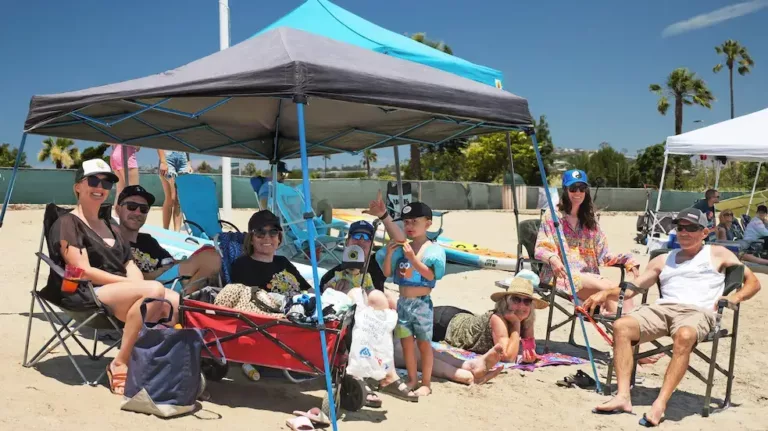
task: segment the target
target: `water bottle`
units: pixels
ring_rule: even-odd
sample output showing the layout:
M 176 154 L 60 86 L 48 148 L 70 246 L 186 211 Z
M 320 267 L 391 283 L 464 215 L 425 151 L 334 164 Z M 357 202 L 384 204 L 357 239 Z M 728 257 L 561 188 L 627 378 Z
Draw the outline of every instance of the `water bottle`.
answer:
M 676 229 L 674 229 L 670 231 L 667 244 L 667 248 L 669 249 L 673 249 L 680 248 L 676 238 Z

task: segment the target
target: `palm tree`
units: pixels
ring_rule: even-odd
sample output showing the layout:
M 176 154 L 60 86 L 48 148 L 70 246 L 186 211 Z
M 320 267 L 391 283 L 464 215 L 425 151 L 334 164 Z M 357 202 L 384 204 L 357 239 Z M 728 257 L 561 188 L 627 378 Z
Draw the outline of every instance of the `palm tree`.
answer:
M 441 41 L 434 41 L 427 38 L 425 32 L 422 32 L 411 35 L 411 39 L 452 56 L 453 52 L 450 46 Z M 410 164 L 411 174 L 414 179 L 421 180 L 421 156 L 418 144 L 410 144 Z
M 371 164 L 377 162 L 377 154 L 371 149 L 366 149 L 363 153 L 362 158 L 362 162 L 366 168 L 367 172 L 367 177 L 370 178 L 371 176 Z
M 711 109 L 711 103 L 716 100 L 703 80 L 697 77 L 695 73 L 685 68 L 677 68 L 670 74 L 664 87 L 658 84 L 651 84 L 648 89 L 660 96 L 657 105 L 658 112 L 662 115 L 666 115 L 670 104 L 669 98 L 674 99 L 675 126 L 675 135 L 682 134 L 683 116 L 683 105 L 698 105 Z M 682 163 L 681 157 L 685 158 L 685 156 L 675 156 L 671 157 L 674 175 L 674 186 L 678 189 L 683 187 L 680 167 Z
M 78 148 L 74 147 L 75 144 L 73 140 L 64 138 L 58 138 L 54 139 L 50 137 L 43 140 L 43 148 L 38 154 L 38 160 L 42 162 L 50 159 L 55 165 L 57 169 L 70 168 L 78 163 L 81 157 Z
M 729 71 L 730 100 L 731 118 L 734 119 L 734 98 L 733 75 L 734 64 L 738 64 L 737 72 L 743 76 L 750 72 L 752 67 L 754 66 L 754 62 L 745 47 L 739 44 L 739 42 L 730 39 L 725 41 L 722 45 L 714 47 L 717 54 L 724 54 L 725 58 L 725 64 Z M 713 72 L 717 73 L 721 71 L 723 67 L 722 62 L 713 68 Z
M 324 178 L 327 177 L 327 161 L 330 160 L 331 156 L 326 154 L 322 156 L 324 163 L 324 167 L 323 176 Z

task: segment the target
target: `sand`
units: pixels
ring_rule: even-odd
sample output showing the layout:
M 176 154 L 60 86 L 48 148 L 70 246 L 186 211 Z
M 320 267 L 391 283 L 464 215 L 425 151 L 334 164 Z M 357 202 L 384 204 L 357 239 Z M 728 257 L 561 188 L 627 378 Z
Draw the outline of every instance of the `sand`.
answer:
M 192 416 L 168 420 L 120 411 L 120 397 L 111 395 L 103 384 L 96 387 L 83 386 L 61 348 L 34 368 L 23 368 L 22 361 L 30 297 L 43 213 L 42 209 L 10 211 L 0 232 L 0 268 L 4 277 L 3 300 L 0 304 L 0 334 L 4 347 L 0 352 L 0 430 L 29 429 L 97 431 L 108 429 L 213 430 L 222 429 L 286 429 L 285 421 L 294 409 L 305 410 L 320 405 L 323 393 L 321 383 L 296 386 L 273 378 L 254 383 L 246 380 L 238 367 L 233 367 L 225 381 L 208 385 L 212 400 L 202 403 L 202 410 Z M 663 358 L 658 364 L 643 368 L 644 382 L 633 390 L 635 415 L 597 416 L 590 413 L 592 407 L 608 398 L 592 391 L 560 388 L 554 382 L 581 369 L 591 374 L 590 365 L 542 368 L 531 373 L 507 372 L 485 386 L 467 387 L 441 380 L 433 384 L 434 394 L 414 405 L 383 395 L 384 408 L 342 414 L 338 427 L 345 430 L 379 429 L 384 430 L 497 430 L 564 429 L 637 429 L 637 420 L 648 410 L 659 389 L 667 361 Z M 705 386 L 689 373 L 672 398 L 662 427 L 687 430 L 710 429 L 767 429 L 768 401 L 765 390 L 768 380 L 764 373 L 768 366 L 768 347 L 761 329 L 768 306 L 767 295 L 763 291 L 743 307 L 738 344 L 733 400 L 737 406 L 703 419 L 700 414 Z M 445 217 L 445 231 L 447 236 L 514 253 L 517 244 L 512 213 L 497 211 L 453 211 Z M 450 265 L 449 272 L 433 292 L 436 305 L 456 305 L 480 313 L 490 308 L 489 295 L 496 290 L 493 283 L 511 274 L 492 270 L 476 270 Z M 643 264 L 648 261 L 634 241 L 635 215 L 604 214 L 601 221 L 613 251 L 634 252 Z M 36 307 L 32 322 L 32 348 L 33 353 L 52 332 Z M 555 351 L 585 356 L 585 352 L 567 345 L 566 328 L 553 333 Z M 598 358 L 604 361 L 607 347 L 592 327 L 587 331 Z M 546 310 L 538 311 L 537 336 L 541 347 L 545 333 Z M 718 378 L 712 396 L 717 402 L 724 396 L 724 378 Z M 237 225 L 244 226 L 251 212 L 235 210 L 233 220 Z M 720 344 L 721 362 L 726 365 L 729 340 Z M 92 375 L 107 364 L 103 361 L 87 366 Z M 149 223 L 159 224 L 160 212 L 153 208 Z M 609 269 L 606 274 L 616 280 L 618 272 Z M 768 286 L 768 276 L 758 275 L 763 284 Z M 702 362 L 695 357 L 691 365 L 702 366 Z M 731 326 L 730 317 L 725 320 L 726 328 Z M 600 373 L 605 371 L 605 364 L 599 364 Z

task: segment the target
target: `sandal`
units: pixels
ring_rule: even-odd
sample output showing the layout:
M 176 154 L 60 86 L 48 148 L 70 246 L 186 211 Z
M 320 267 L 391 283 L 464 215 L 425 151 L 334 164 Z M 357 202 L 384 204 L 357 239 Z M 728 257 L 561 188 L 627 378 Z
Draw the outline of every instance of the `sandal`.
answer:
M 127 377 L 127 373 L 123 372 L 119 373 L 113 372 L 112 368 L 113 364 L 111 361 L 107 367 L 106 372 L 108 379 L 110 390 L 113 394 L 124 395 L 125 386 Z
M 365 406 L 371 408 L 380 408 L 382 405 L 382 401 L 377 394 L 373 392 L 371 388 L 366 384 L 367 397 L 366 395 Z
M 419 398 L 416 394 L 410 395 L 413 391 L 400 379 L 398 379 L 393 382 L 385 386 L 379 386 L 379 392 L 387 394 L 399 399 L 410 402 L 418 402 Z
M 313 423 L 321 426 L 326 427 L 331 425 L 330 419 L 319 408 L 315 407 L 306 412 L 298 411 L 293 411 L 293 414 L 298 417 L 304 417 L 308 419 Z
M 582 371 L 583 370 L 578 370 L 575 374 L 566 377 L 556 382 L 557 385 L 563 387 L 578 387 L 584 389 L 588 389 L 594 387 L 596 384 L 595 380 L 587 374 Z

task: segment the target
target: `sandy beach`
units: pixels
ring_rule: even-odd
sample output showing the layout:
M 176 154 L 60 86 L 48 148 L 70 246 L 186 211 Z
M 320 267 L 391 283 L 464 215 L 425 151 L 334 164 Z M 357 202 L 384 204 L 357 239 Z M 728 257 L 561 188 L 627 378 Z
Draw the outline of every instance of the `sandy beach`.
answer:
M 224 381 L 207 385 L 211 397 L 195 415 L 167 420 L 119 410 L 121 398 L 110 394 L 104 383 L 96 387 L 83 386 L 61 347 L 34 368 L 22 368 L 27 319 L 43 214 L 41 209 L 9 211 L 0 234 L 0 266 L 3 276 L 3 300 L 0 304 L 0 336 L 5 347 L 0 351 L 0 387 L 3 393 L 0 405 L 0 430 L 29 429 L 95 431 L 117 429 L 200 430 L 284 429 L 292 411 L 319 407 L 323 396 L 322 380 L 299 386 L 277 379 L 249 382 L 235 366 Z M 633 391 L 634 415 L 595 416 L 590 409 L 609 398 L 588 390 L 558 388 L 556 381 L 581 369 L 591 374 L 590 365 L 540 368 L 533 372 L 509 371 L 484 386 L 467 387 L 444 381 L 436 381 L 433 394 L 414 405 L 383 395 L 383 408 L 341 414 L 339 428 L 345 430 L 505 430 L 562 429 L 572 430 L 635 429 L 658 392 L 668 360 L 664 358 L 655 365 L 643 367 L 638 373 L 645 378 Z M 764 373 L 768 366 L 768 345 L 760 328 L 768 308 L 767 293 L 762 292 L 743 305 L 738 343 L 732 408 L 704 419 L 700 415 L 705 385 L 688 373 L 671 400 L 662 428 L 686 430 L 713 430 L 717 429 L 766 430 L 768 413 L 768 378 Z M 445 216 L 445 234 L 449 237 L 512 253 L 517 246 L 513 213 L 500 211 L 454 211 Z M 433 296 L 436 305 L 455 305 L 479 313 L 491 308 L 489 295 L 497 289 L 493 283 L 512 274 L 493 270 L 475 270 L 450 264 L 448 273 L 438 284 Z M 605 213 L 600 221 L 613 251 L 634 253 L 644 267 L 647 260 L 643 247 L 634 243 L 635 215 Z M 33 316 L 31 354 L 52 334 L 38 307 Z M 599 362 L 599 372 L 604 373 L 608 347 L 592 327 L 586 328 Z M 586 357 L 586 351 L 567 345 L 567 328 L 554 332 L 554 351 Z M 547 310 L 540 310 L 537 321 L 537 336 L 541 348 L 545 331 Z M 712 401 L 721 401 L 725 390 L 725 379 L 717 377 Z M 232 222 L 245 227 L 251 211 L 235 210 Z M 720 343 L 720 362 L 726 365 L 730 341 Z M 148 223 L 160 223 L 160 209 L 152 209 Z M 91 375 L 106 366 L 106 361 L 88 365 Z M 699 358 L 692 358 L 691 364 L 707 372 Z M 618 281 L 618 271 L 606 270 L 608 276 Z M 764 287 L 768 287 L 768 276 L 758 275 Z M 47 275 L 47 268 L 42 267 L 41 286 Z M 731 328 L 730 313 L 723 324 Z M 577 340 L 582 341 L 581 332 L 577 328 Z

